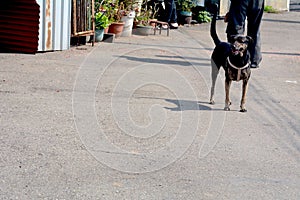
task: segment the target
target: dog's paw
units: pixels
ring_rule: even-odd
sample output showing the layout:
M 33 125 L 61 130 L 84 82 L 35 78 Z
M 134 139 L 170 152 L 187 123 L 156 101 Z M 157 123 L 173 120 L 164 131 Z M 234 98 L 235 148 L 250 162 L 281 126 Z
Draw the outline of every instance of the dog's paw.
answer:
M 224 111 L 230 111 L 230 107 L 224 107 Z

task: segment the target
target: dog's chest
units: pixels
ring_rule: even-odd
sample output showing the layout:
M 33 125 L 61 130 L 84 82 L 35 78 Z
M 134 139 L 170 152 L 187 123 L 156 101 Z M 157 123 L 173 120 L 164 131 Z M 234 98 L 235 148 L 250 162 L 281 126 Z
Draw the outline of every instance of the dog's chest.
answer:
M 227 65 L 225 72 L 226 72 L 226 77 L 230 79 L 230 80 L 237 81 L 249 79 L 250 77 L 251 72 L 250 67 L 249 67 L 242 69 L 238 69 L 231 67 L 228 63 L 227 61 L 226 65 Z

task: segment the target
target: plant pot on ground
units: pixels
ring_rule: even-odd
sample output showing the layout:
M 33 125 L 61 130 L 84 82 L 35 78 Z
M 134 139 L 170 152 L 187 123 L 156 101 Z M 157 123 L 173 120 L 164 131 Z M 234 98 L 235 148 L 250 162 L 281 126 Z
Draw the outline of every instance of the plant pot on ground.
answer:
M 154 28 L 154 26 L 150 24 L 150 19 L 149 21 L 148 17 L 142 16 L 140 16 L 136 18 L 137 25 L 136 23 L 135 28 L 135 33 L 138 35 L 143 35 L 145 36 L 150 35 Z
M 190 23 L 192 19 L 192 7 L 193 9 L 196 5 L 195 1 L 191 0 L 178 0 L 176 4 L 176 7 L 179 12 L 178 21 L 181 24 L 190 24 Z
M 121 35 L 123 37 L 127 37 L 132 35 L 132 31 L 135 15 L 135 11 L 130 11 L 129 13 L 122 17 L 121 21 L 125 22 L 124 23 L 124 27 Z
M 124 28 L 124 24 L 126 23 L 123 22 L 113 22 L 109 27 L 108 33 L 114 33 L 116 38 L 121 36 L 122 32 Z
M 108 18 L 105 13 L 106 12 L 97 12 L 95 15 L 95 41 L 98 42 L 102 41 L 103 39 L 104 34 L 105 30 L 106 29 L 107 29 L 110 23 L 109 22 Z
M 146 0 L 144 0 L 141 6 L 141 9 L 138 11 L 134 21 L 136 30 L 136 34 L 141 35 L 147 35 L 151 34 L 151 33 L 155 27 L 155 23 L 150 25 L 151 21 L 154 21 L 156 17 L 157 10 L 151 6 L 148 6 L 148 1 Z
M 126 28 L 127 28 L 127 24 L 132 26 L 128 20 L 134 11 L 134 0 L 104 0 L 105 2 L 103 9 L 105 9 L 107 14 L 108 14 L 108 18 L 111 23 L 111 24 L 108 31 L 110 33 L 114 33 L 116 37 L 117 37 L 121 36 L 124 29 L 124 22 L 127 22 L 126 24 Z M 126 29 L 127 30 L 126 31 L 130 32 L 131 31 Z M 129 25 L 128 27 L 130 30 L 130 26 Z M 124 21 L 123 23 L 122 18 Z
M 153 26 L 149 25 L 137 25 L 136 28 L 136 34 L 139 35 L 148 36 L 148 35 L 152 34 L 153 28 Z

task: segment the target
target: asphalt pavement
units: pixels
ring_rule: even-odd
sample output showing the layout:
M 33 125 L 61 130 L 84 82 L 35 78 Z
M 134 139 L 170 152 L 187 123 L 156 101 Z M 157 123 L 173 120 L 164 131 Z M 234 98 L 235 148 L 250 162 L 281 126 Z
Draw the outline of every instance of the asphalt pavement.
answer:
M 231 88 L 232 111 L 224 111 L 224 74 L 222 70 L 217 83 L 215 105 L 209 105 L 210 71 L 210 55 L 214 46 L 209 34 L 209 24 L 203 24 L 171 30 L 169 38 L 164 30 L 161 35 L 121 37 L 115 39 L 114 43 L 97 43 L 93 48 L 90 44 L 72 48 L 66 51 L 39 53 L 35 55 L 15 54 L 0 54 L 0 199 L 54 199 L 152 200 L 244 199 L 300 199 L 300 114 L 299 110 L 300 96 L 300 12 L 286 12 L 278 14 L 265 14 L 261 26 L 263 60 L 259 68 L 252 71 L 246 104 L 248 113 L 239 113 L 239 105 L 241 94 L 241 82 L 234 83 Z M 217 28 L 220 38 L 225 39 L 225 24 L 220 19 L 217 23 Z

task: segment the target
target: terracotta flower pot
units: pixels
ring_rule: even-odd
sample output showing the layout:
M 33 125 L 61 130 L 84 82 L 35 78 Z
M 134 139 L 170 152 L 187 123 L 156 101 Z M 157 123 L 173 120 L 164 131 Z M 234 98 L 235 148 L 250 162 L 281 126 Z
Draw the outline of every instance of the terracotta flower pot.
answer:
M 109 33 L 114 33 L 115 35 L 115 37 L 120 37 L 122 33 L 124 26 L 124 22 L 115 22 L 113 23 L 109 26 L 108 34 Z

